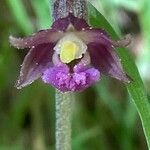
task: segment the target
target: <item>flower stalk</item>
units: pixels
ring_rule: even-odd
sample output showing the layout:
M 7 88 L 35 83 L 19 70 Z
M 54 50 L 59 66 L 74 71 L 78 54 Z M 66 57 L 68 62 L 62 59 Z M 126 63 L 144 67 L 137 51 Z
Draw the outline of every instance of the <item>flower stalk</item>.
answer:
M 71 122 L 73 107 L 73 103 L 74 99 L 73 96 L 74 96 L 72 92 L 63 93 L 58 90 L 56 90 L 56 96 L 55 94 L 56 104 L 56 133 L 55 131 L 56 139 L 56 150 L 71 150 Z
M 70 92 L 63 93 L 60 91 L 56 89 L 55 97 L 56 111 L 56 129 L 55 133 L 56 139 L 56 150 L 71 150 L 71 124 L 74 99 L 74 93 Z M 87 17 L 86 1 L 84 0 L 54 0 L 53 7 L 53 21 L 55 21 L 59 19 L 67 16 L 69 12 L 73 13 L 76 17 L 87 19 L 86 17 Z
M 79 18 L 83 18 L 83 19 L 87 20 L 87 7 L 86 0 L 53 0 L 53 21 L 55 21 L 61 18 L 63 18 L 67 16 L 69 12 L 70 13 L 73 13 L 73 15 Z

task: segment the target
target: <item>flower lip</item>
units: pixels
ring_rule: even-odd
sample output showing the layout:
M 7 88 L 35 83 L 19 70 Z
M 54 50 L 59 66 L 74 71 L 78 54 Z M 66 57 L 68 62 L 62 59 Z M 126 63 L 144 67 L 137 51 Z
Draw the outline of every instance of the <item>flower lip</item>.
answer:
M 76 59 L 65 65 L 67 65 L 69 69 L 70 74 L 71 73 L 81 71 L 83 71 L 86 66 L 88 69 L 91 63 L 91 61 L 90 56 L 88 52 L 87 52 L 81 57 L 83 58 Z M 56 52 L 53 54 L 52 61 L 55 66 L 61 66 L 62 64 L 62 60 L 61 62 L 60 57 Z M 79 65 L 76 65 L 77 64 Z
M 45 83 L 53 85 L 56 88 L 63 92 L 72 91 L 81 91 L 87 88 L 96 82 L 100 79 L 100 73 L 97 69 L 93 68 L 84 68 L 84 65 L 82 70 L 81 67 L 78 71 L 77 67 L 78 69 L 78 64 L 75 66 L 73 66 L 77 68 L 73 70 L 75 71 L 74 73 L 70 73 L 69 68 L 66 64 L 61 64 L 61 65 L 48 68 L 44 73 L 42 77 L 42 79 Z

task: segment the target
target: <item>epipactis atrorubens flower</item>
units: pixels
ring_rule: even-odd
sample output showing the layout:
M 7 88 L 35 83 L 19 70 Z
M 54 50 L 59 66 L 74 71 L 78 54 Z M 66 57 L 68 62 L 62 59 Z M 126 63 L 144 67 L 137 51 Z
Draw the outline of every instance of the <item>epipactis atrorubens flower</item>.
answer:
M 75 17 L 70 13 L 67 17 L 59 19 L 53 23 L 51 29 L 42 30 L 36 33 L 31 36 L 24 38 L 15 38 L 10 35 L 10 41 L 11 45 L 19 49 L 30 48 L 30 49 L 23 62 L 20 73 L 20 76 L 15 86 L 19 89 L 30 84 L 37 79 L 41 77 L 44 82 L 53 86 L 63 92 L 70 91 L 79 91 L 84 89 L 90 86 L 101 79 L 101 73 L 115 78 L 124 82 L 129 82 L 129 78 L 124 72 L 121 65 L 120 60 L 116 53 L 114 49 L 116 47 L 122 47 L 127 46 L 130 42 L 130 38 L 125 38 L 121 40 L 113 41 L 103 29 L 93 28 L 87 24 L 85 20 Z

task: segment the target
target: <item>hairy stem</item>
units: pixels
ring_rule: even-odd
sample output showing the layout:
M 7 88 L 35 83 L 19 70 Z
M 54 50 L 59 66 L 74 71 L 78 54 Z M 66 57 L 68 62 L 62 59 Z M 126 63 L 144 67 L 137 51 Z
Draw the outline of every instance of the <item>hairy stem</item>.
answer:
M 68 92 L 66 93 L 61 93 L 60 91 L 56 90 L 56 131 L 56 150 L 71 150 L 71 124 L 73 99 L 73 93 Z M 87 19 L 87 11 L 86 0 L 53 0 L 53 21 L 55 21 L 61 18 L 67 17 L 66 16 L 70 13 L 79 18 L 82 18 Z
M 56 90 L 56 122 L 56 150 L 71 150 L 71 122 L 73 107 L 73 103 L 74 99 L 73 97 L 73 93 L 68 92 L 66 93 L 61 93 L 60 91 Z
M 75 16 L 81 18 L 87 19 L 87 9 L 86 0 L 53 0 L 54 4 L 53 2 L 53 17 L 54 21 L 60 18 L 66 17 L 68 14 L 69 13 L 73 13 L 74 15 Z

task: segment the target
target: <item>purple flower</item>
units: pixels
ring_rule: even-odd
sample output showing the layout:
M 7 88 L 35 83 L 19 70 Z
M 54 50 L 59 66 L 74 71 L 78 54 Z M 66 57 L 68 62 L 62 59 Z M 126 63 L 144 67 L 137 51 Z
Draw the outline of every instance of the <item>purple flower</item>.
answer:
M 36 33 L 29 37 L 23 38 L 17 38 L 10 36 L 10 41 L 11 45 L 19 49 L 30 48 L 29 52 L 26 56 L 22 65 L 19 78 L 15 86 L 19 89 L 30 84 L 37 79 L 41 77 L 44 82 L 50 84 L 63 92 L 70 91 L 79 91 L 84 89 L 88 87 L 99 80 L 100 80 L 100 74 L 105 74 L 120 80 L 124 82 L 129 82 L 128 76 L 124 73 L 118 56 L 114 49 L 116 47 L 122 47 L 126 46 L 130 43 L 130 39 L 128 38 L 116 41 L 112 40 L 105 31 L 101 29 L 93 28 L 87 24 L 85 20 L 75 17 L 71 13 L 65 18 L 61 18 L 54 22 L 51 29 L 42 30 Z

